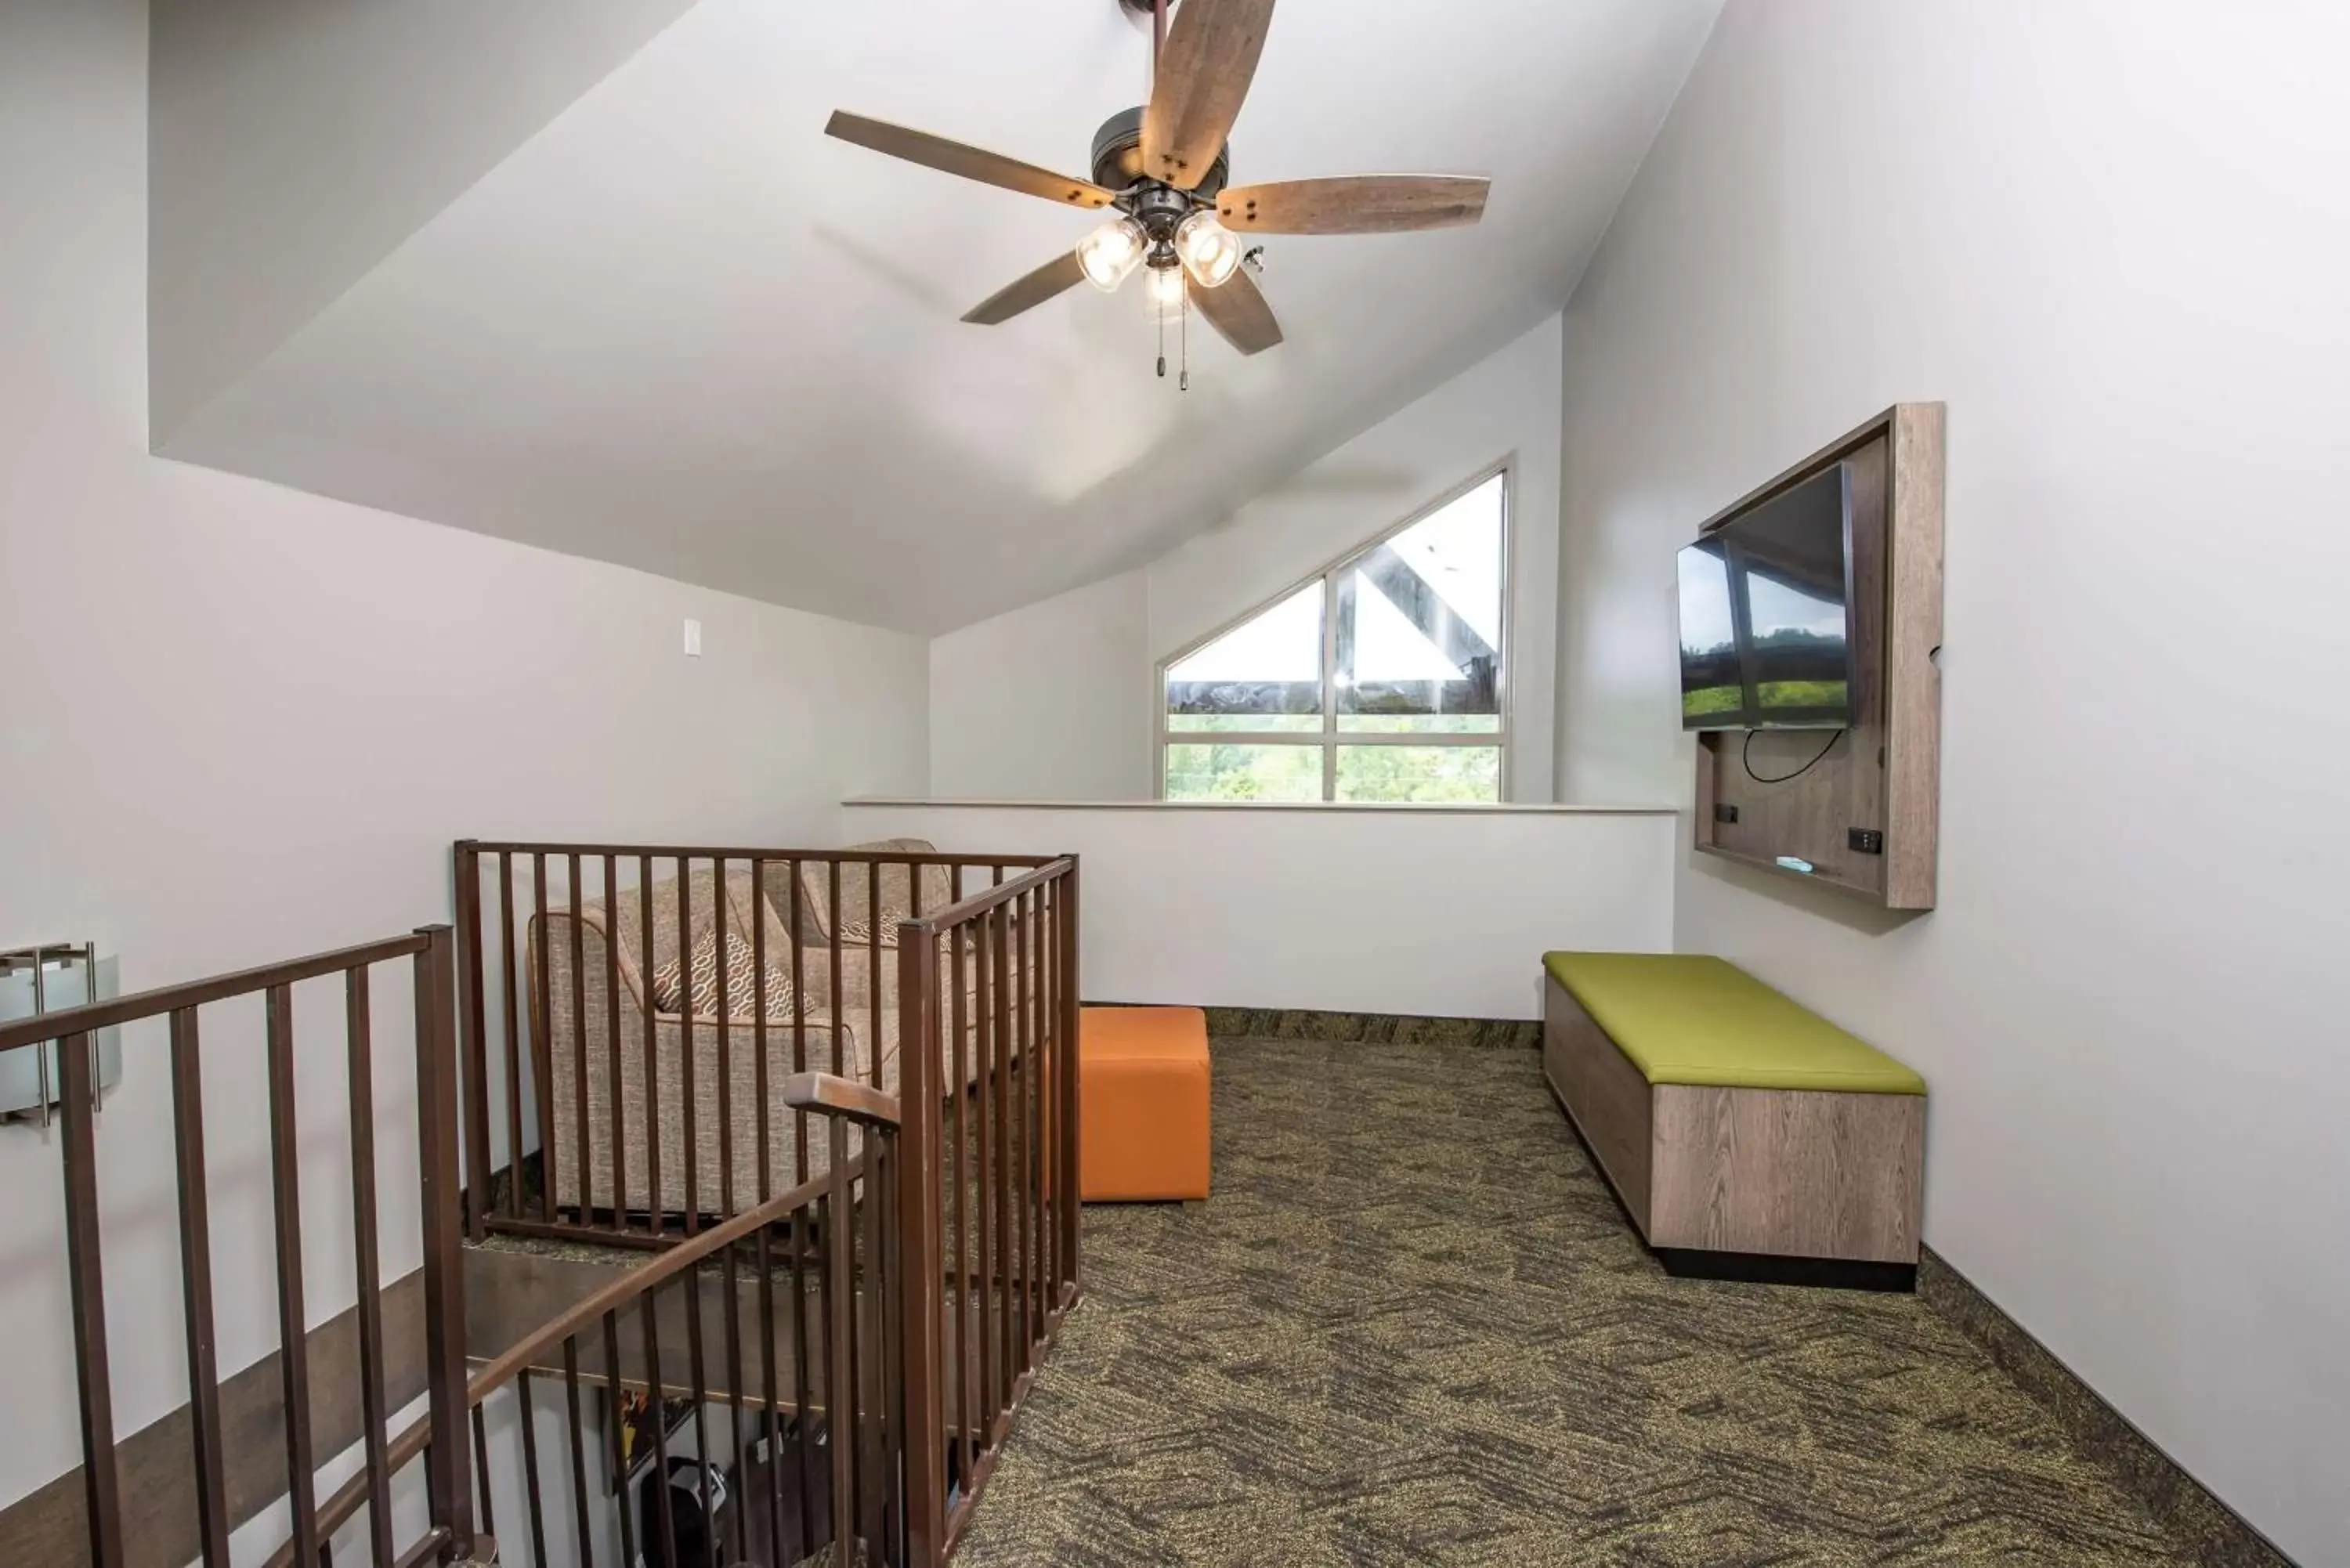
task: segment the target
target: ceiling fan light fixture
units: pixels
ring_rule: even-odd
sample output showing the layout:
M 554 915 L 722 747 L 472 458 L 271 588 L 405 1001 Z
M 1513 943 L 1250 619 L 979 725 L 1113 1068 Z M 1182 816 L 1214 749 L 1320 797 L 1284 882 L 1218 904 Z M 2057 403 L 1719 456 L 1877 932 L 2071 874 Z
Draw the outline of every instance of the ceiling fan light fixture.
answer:
M 1201 287 L 1212 289 L 1227 282 L 1242 262 L 1242 247 L 1236 235 L 1219 222 L 1212 213 L 1202 209 L 1185 218 L 1175 233 L 1174 244 L 1184 266 Z
M 1185 296 L 1184 272 L 1180 265 L 1154 265 L 1149 273 L 1147 292 L 1149 300 L 1156 314 L 1172 314 L 1180 309 Z
M 1130 217 L 1121 216 L 1101 224 L 1080 241 L 1074 254 L 1087 280 L 1104 292 L 1115 292 L 1143 258 L 1148 240 L 1142 226 Z

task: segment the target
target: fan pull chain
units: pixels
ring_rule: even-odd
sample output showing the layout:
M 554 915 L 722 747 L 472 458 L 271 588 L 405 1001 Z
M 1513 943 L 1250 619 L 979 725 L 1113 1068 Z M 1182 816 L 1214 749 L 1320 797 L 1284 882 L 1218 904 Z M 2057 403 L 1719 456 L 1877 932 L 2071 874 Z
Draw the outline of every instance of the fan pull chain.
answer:
M 1183 289 L 1180 306 L 1181 313 L 1179 323 L 1179 352 L 1180 359 L 1180 369 L 1179 377 L 1179 391 L 1188 392 L 1188 337 L 1189 287 Z
M 1167 373 L 1167 360 L 1165 353 L 1164 314 L 1163 303 L 1159 303 L 1155 309 L 1158 335 L 1157 375 L 1163 379 Z

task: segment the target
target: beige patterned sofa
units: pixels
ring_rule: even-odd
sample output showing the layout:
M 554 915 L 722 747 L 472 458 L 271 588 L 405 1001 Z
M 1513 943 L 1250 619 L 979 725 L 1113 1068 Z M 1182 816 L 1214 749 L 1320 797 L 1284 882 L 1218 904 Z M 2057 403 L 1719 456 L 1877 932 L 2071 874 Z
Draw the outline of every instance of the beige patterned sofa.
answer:
M 619 890 L 609 909 L 598 898 L 530 919 L 525 947 L 529 1014 L 552 1091 L 555 1202 L 563 1209 L 615 1207 L 612 1102 L 617 992 L 619 1092 L 625 1186 L 620 1205 L 634 1213 L 740 1212 L 761 1200 L 757 992 L 739 981 L 728 986 L 723 1020 L 705 992 L 701 1007 L 655 984 L 687 978 L 662 971 L 699 946 L 705 961 L 728 949 L 738 958 L 763 924 L 765 962 L 785 994 L 771 990 L 764 1039 L 771 1106 L 766 1139 L 770 1193 L 829 1169 L 829 1129 L 824 1117 L 806 1117 L 806 1165 L 801 1165 L 803 1117 L 772 1098 L 784 1077 L 804 1068 L 876 1081 L 893 1092 L 899 1082 L 899 958 L 893 931 L 910 899 L 909 867 L 884 867 L 879 875 L 884 946 L 871 946 L 870 882 L 862 865 L 843 863 L 837 921 L 828 862 L 767 866 L 764 890 L 747 867 L 730 872 L 723 886 L 707 867 L 685 879 L 682 943 L 677 879 Z M 926 914 L 949 903 L 945 868 L 920 867 Z M 689 1189 L 685 1108 L 687 1064 L 691 1061 L 695 1141 Z M 578 1106 L 584 1063 L 587 1113 L 584 1194 Z M 650 993 L 654 1083 L 646 1085 L 647 995 Z M 659 1128 L 659 1190 L 651 1181 L 648 1125 Z M 794 969 L 794 923 L 776 911 L 799 898 L 797 967 Z M 937 1083 L 952 1080 L 954 1048 L 944 1041 Z M 962 1052 L 966 1082 L 977 1070 L 970 1024 Z M 966 959 L 965 997 L 976 996 L 977 967 Z M 930 853 L 915 840 L 865 846 Z M 1033 969 L 1018 964 L 1018 984 L 1034 984 Z M 862 1141 L 853 1126 L 847 1132 L 852 1157 Z

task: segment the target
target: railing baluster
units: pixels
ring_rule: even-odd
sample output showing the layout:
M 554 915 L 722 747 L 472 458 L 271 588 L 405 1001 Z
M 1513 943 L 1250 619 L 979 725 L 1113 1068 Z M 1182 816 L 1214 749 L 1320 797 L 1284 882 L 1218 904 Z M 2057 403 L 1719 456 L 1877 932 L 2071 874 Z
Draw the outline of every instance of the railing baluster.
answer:
M 976 1171 L 978 1238 L 978 1297 L 980 1325 L 978 1356 L 980 1398 L 975 1440 L 982 1450 L 992 1446 L 1000 1383 L 997 1277 L 1000 1261 L 997 1218 L 997 1166 L 1002 1157 L 994 1096 L 998 1074 L 1000 1040 L 995 1025 L 994 982 L 988 917 L 983 914 L 972 922 L 974 948 L 977 1079 L 972 1090 L 978 1127 Z
M 276 1243 L 281 1365 L 292 1531 L 299 1563 L 316 1563 L 318 1554 L 299 1203 L 298 1153 L 294 1073 L 294 1045 L 290 986 L 270 986 L 265 1003 L 270 1145 Z
M 181 1215 L 181 1252 L 191 1397 L 191 1422 L 201 1557 L 205 1568 L 228 1568 L 228 1519 L 224 1496 L 224 1471 L 213 1310 L 197 1012 L 192 1007 L 172 1011 L 170 1023 L 175 1148 Z
M 1024 1374 L 1033 1368 L 1036 1324 L 1036 1264 L 1041 1229 L 1036 1213 L 1040 1199 L 1036 1082 L 1038 1075 L 1038 1051 L 1033 1027 L 1033 1007 L 1035 979 L 1029 961 L 1029 938 L 1034 927 L 1025 896 L 1015 898 L 1007 907 L 1009 957 L 1015 975 L 1014 1033 L 1019 1042 L 1021 1069 L 1014 1086 L 1017 1098 L 1015 1117 L 1021 1128 L 1022 1151 L 1017 1176 L 1020 1184 L 1021 1246 L 1021 1364 Z
M 942 1247 L 939 1227 L 941 1121 L 939 1075 L 942 1054 L 937 940 L 927 931 L 901 935 L 899 955 L 902 1049 L 910 1053 L 901 1071 L 900 1127 L 894 1143 L 893 1172 L 897 1185 L 897 1351 L 891 1363 L 900 1368 L 904 1483 L 904 1552 L 912 1568 L 932 1568 L 944 1560 L 946 1521 L 944 1390 L 941 1364 Z
M 724 1296 L 720 1327 L 724 1342 L 724 1365 L 727 1386 L 726 1425 L 734 1485 L 735 1505 L 730 1510 L 728 1523 L 732 1526 L 733 1559 L 738 1563 L 748 1555 L 746 1530 L 750 1509 L 743 1438 L 743 1413 L 748 1397 L 742 1347 L 739 1295 L 738 1247 L 731 1244 L 724 1249 L 720 1277 Z
M 623 1414 L 617 1312 L 606 1312 L 601 1319 L 606 1374 L 606 1419 L 608 1468 L 618 1516 L 621 1552 L 621 1568 L 638 1568 L 639 1558 L 632 1504 L 628 1487 L 628 1461 L 623 1448 Z M 662 1398 L 657 1382 L 650 1390 L 650 1406 L 658 1411 Z
M 547 853 L 543 851 L 533 855 L 534 918 L 530 925 L 532 994 L 532 1095 L 539 1142 L 540 1216 L 543 1223 L 556 1223 L 558 1180 L 553 1072 L 551 942 L 548 927 Z
M 1043 1279 L 1047 1298 L 1044 1313 L 1048 1322 L 1057 1314 L 1061 1264 L 1059 1211 L 1064 1198 L 1058 1183 L 1057 1108 L 1055 1103 L 1058 1085 L 1057 971 L 1054 944 L 1053 885 L 1047 884 L 1036 892 L 1038 920 L 1035 940 L 1039 1032 L 1043 1044 L 1038 1071 L 1038 1094 L 1043 1106 L 1041 1159 L 1044 1187 L 1042 1215 L 1045 1244 Z
M 585 893 L 581 878 L 581 857 L 576 852 L 567 857 L 568 918 L 574 1063 L 574 1124 L 573 1158 L 577 1167 L 574 1179 L 578 1189 L 577 1220 L 583 1227 L 592 1223 L 597 1172 L 591 1167 L 589 1152 L 592 1146 L 588 1082 L 584 940 Z M 616 1192 L 613 1204 L 616 1213 L 619 1207 Z
M 455 856 L 455 886 L 460 989 L 460 1024 L 465 1137 L 465 1203 L 468 1237 L 478 1242 L 484 1238 L 493 1167 L 489 1149 L 488 1066 L 485 1034 L 484 961 L 481 919 L 481 868 L 479 853 L 469 843 L 458 845 Z
M 619 1008 L 618 892 L 617 857 L 603 856 L 603 908 L 606 980 L 605 1046 L 608 1055 L 608 1086 L 612 1161 L 613 1230 L 625 1235 L 629 1230 L 624 1073 Z M 649 1085 L 647 1104 L 653 1102 Z
M 494 1538 L 496 1532 L 490 1480 L 485 1419 L 483 1407 L 476 1403 L 470 1409 L 470 1425 L 473 1438 L 474 1482 L 480 1503 L 481 1528 L 484 1533 Z M 428 1460 L 434 1449 L 428 1447 Z
M 722 1220 L 732 1218 L 735 1211 L 733 1184 L 730 961 L 733 936 L 730 922 L 731 903 L 727 889 L 726 861 L 722 857 L 713 860 L 712 920 L 717 941 L 714 984 L 717 1003 L 715 1029 L 717 1054 L 717 1082 L 715 1088 L 717 1120 L 719 1208 Z
M 681 855 L 678 858 L 678 949 L 681 981 L 680 1011 L 682 1020 L 680 1062 L 682 1096 L 682 1129 L 685 1197 L 683 1220 L 685 1233 L 691 1237 L 699 1231 L 701 1148 L 697 1129 L 696 1019 L 692 998 L 692 939 L 691 926 L 691 858 Z M 719 970 L 723 972 L 723 947 L 719 953 Z M 698 1310 L 691 1321 L 698 1322 Z
M 357 1297 L 364 1460 L 369 1489 L 369 1538 L 376 1568 L 391 1568 L 394 1559 L 386 1425 L 389 1418 L 379 1249 L 372 1094 L 371 1008 L 369 971 L 358 966 L 346 976 L 347 1033 Z
M 881 996 L 881 959 L 882 924 L 880 861 L 867 861 L 867 945 L 868 993 L 867 1005 L 868 1038 L 873 1042 L 871 1081 L 877 1086 L 884 1085 L 885 1076 L 881 1059 L 883 1038 Z M 901 1037 L 899 1048 L 905 1049 L 907 1044 Z
M 829 963 L 829 991 L 833 1017 L 833 1071 L 837 1075 L 858 1076 L 846 1062 L 844 1035 L 847 1012 L 842 967 L 845 938 L 841 895 L 840 863 L 836 859 L 826 861 L 828 877 Z M 871 1071 L 878 1075 L 882 1043 L 868 1033 L 865 1044 L 872 1064 Z
M 1066 870 L 1059 879 L 1055 901 L 1062 966 L 1061 1024 L 1064 1045 L 1060 1062 L 1059 1102 L 1062 1113 L 1059 1127 L 1066 1204 L 1061 1216 L 1066 1276 L 1063 1283 L 1071 1292 L 1080 1287 L 1082 1277 L 1081 1224 L 1082 1180 L 1079 1150 L 1082 972 L 1080 962 L 1081 863 L 1072 855 Z
M 565 1338 L 562 1349 L 577 1545 L 581 1568 L 594 1568 L 594 1556 L 579 1379 L 577 1335 Z
M 774 1269 L 769 1226 L 760 1227 L 754 1244 L 754 1263 L 758 1277 L 758 1320 L 761 1326 L 760 1358 L 762 1372 L 760 1428 L 766 1449 L 766 1498 L 769 1553 L 779 1558 L 785 1549 L 782 1521 L 781 1493 L 783 1469 L 780 1424 L 777 1410 L 779 1386 L 776 1368 L 777 1328 L 775 1305 Z M 763 1190 L 763 1203 L 771 1196 Z
M 814 1555 L 816 1547 L 816 1480 L 810 1450 L 813 1434 L 812 1391 L 808 1370 L 812 1339 L 807 1331 L 807 1251 L 815 1209 L 812 1203 L 794 1215 L 789 1234 L 791 1251 L 795 1473 L 799 1484 L 800 1561 Z M 794 988 L 794 1072 L 806 1071 L 806 999 L 803 973 L 803 861 L 790 861 L 790 927 L 792 976 Z M 795 1182 L 804 1185 L 809 1178 L 808 1113 L 794 1109 Z
M 1035 1026 L 1038 975 L 1033 962 L 1032 950 L 1035 921 L 1034 899 L 1024 894 L 1012 904 L 1014 962 L 1021 978 L 1021 1032 L 1024 1062 L 1019 1083 L 1023 1129 L 1022 1207 L 1026 1237 L 1024 1251 L 1024 1366 L 1032 1371 L 1035 1362 L 1035 1345 L 1040 1338 L 1042 1231 L 1041 1132 L 1042 1096 L 1039 1092 L 1042 1051 Z
M 718 961 L 716 966 L 718 1072 L 717 1094 L 721 1217 L 731 1220 L 737 1211 L 734 1184 L 733 1019 L 733 1008 L 730 971 L 733 940 L 727 858 L 720 856 L 713 860 L 713 911 L 718 931 Z M 743 1472 L 741 1404 L 743 1383 L 740 1353 L 737 1248 L 724 1249 L 720 1273 L 723 1297 L 721 1318 L 729 1398 L 728 1423 L 734 1472 L 739 1481 Z M 735 1557 L 744 1555 L 743 1527 L 746 1508 L 732 1510 Z M 760 982 L 754 977 L 754 997 Z
M 658 1295 L 664 1285 L 657 1284 L 643 1296 L 639 1314 L 642 1323 L 647 1369 L 650 1415 L 654 1435 L 655 1464 L 652 1488 L 656 1500 L 656 1518 L 663 1561 L 674 1568 L 682 1568 L 674 1560 L 676 1533 L 667 1443 L 667 1390 L 660 1368 L 658 1324 Z M 691 1275 L 685 1278 L 686 1289 L 691 1290 Z
M 643 1031 L 649 1230 L 658 1238 L 666 1229 L 660 1153 L 660 1118 L 661 1096 L 658 1044 L 659 1031 L 654 993 L 654 928 L 652 913 L 653 860 L 650 856 L 639 857 L 638 898 L 640 931 L 639 977 Z
M 534 1568 L 549 1568 L 546 1551 L 531 1373 L 526 1369 L 518 1372 L 514 1384 L 518 1417 L 527 1521 Z
M 1046 1329 L 1048 1285 L 1052 1259 L 1049 1168 L 1049 1132 L 1050 1044 L 1045 1027 L 1045 989 L 1046 979 L 1043 940 L 1044 919 L 1042 889 L 1033 889 L 1026 897 L 1023 963 L 1028 973 L 1029 1034 L 1034 1055 L 1027 1081 L 1033 1142 L 1029 1164 L 1032 1192 L 1030 1206 L 1035 1233 L 1032 1263 L 1032 1340 L 1040 1347 Z M 1032 1367 L 1039 1359 L 1039 1350 L 1031 1350 Z
M 64 1174 L 68 1269 L 83 1430 L 83 1476 L 93 1568 L 123 1568 L 124 1549 L 113 1424 L 109 1344 L 106 1328 L 96 1164 L 94 1106 L 97 1092 L 90 1063 L 90 1035 L 74 1034 L 56 1042 L 62 1070 Z M 41 1042 L 35 1049 L 46 1053 L 51 1047 Z
M 681 1277 L 680 1289 L 685 1303 L 687 1344 L 695 1438 L 697 1492 L 704 1522 L 702 1533 L 705 1568 L 718 1568 L 716 1532 L 712 1527 L 708 1467 L 714 1457 L 709 1438 L 707 1408 L 709 1398 L 702 1327 L 702 1303 L 699 1271 L 691 1271 Z
M 1010 968 L 1012 1031 L 1017 1069 L 1013 1086 L 1015 1101 L 1014 1119 L 1017 1140 L 1014 1179 L 1018 1195 L 1017 1218 L 1019 1316 L 1016 1333 L 1018 1374 L 1025 1375 L 1032 1366 L 1031 1346 L 1034 1335 L 1032 1243 L 1034 1189 L 1032 1176 L 1034 1133 L 1029 1106 L 1035 1073 L 1034 1044 L 1027 1033 L 1029 978 L 1025 969 L 1025 948 L 1022 902 L 1016 898 L 1003 908 L 1007 964 Z
M 830 1511 L 836 1568 L 851 1568 L 855 1512 L 854 1452 L 858 1424 L 851 1329 L 854 1288 L 849 1210 L 851 1206 L 847 1128 L 841 1117 L 827 1116 L 830 1158 L 823 1229 L 827 1256 L 823 1275 L 827 1317 L 827 1375 L 825 1393 L 828 1447 L 832 1462 Z M 837 867 L 836 863 L 835 936 L 837 931 Z
M 884 1291 L 879 1271 L 883 1247 L 879 1223 L 887 1200 L 882 1189 L 885 1137 L 878 1129 L 867 1128 L 863 1140 L 864 1189 L 858 1214 L 863 1260 L 856 1282 L 858 1311 L 858 1423 L 859 1473 L 859 1518 L 868 1551 L 886 1555 L 882 1513 L 887 1489 L 883 1426 L 887 1399 L 881 1374 L 886 1355 L 881 1318 Z
M 461 1562 L 470 1555 L 474 1545 L 473 1494 L 467 1486 L 466 1382 L 462 1245 L 458 1204 L 457 1110 L 452 1023 L 454 974 L 449 929 L 435 927 L 419 930 L 426 947 L 413 961 L 419 1146 L 426 1334 L 426 1368 L 431 1447 L 427 1461 L 428 1505 L 432 1525 L 448 1532 L 451 1552 Z M 487 1496 L 485 1480 L 481 1494 L 486 1523 Z
M 1019 1266 L 1014 1251 L 1015 1230 L 1013 1176 L 1018 1156 L 1018 1138 L 1011 1116 L 1010 1078 L 1018 1067 L 1012 1033 L 1005 910 L 1000 904 L 990 909 L 984 918 L 993 982 L 993 1028 L 996 1037 L 996 1073 L 993 1087 L 993 1114 L 998 1128 L 998 1157 L 995 1173 L 996 1200 L 996 1244 L 1002 1303 L 996 1409 L 1001 1412 L 1012 1404 L 1025 1355 L 1012 1292 Z
M 966 1497 L 979 1446 L 972 1433 L 977 1374 L 971 1332 L 971 1242 L 967 1196 L 972 1086 L 965 943 L 968 926 L 948 927 L 946 937 L 951 974 L 950 1002 L 953 1033 L 952 1056 L 951 1230 L 953 1240 L 955 1381 L 955 1409 L 958 1440 L 962 1446 L 960 1474 Z
M 804 971 L 804 861 L 796 858 L 789 862 L 791 971 L 793 994 L 794 1073 L 808 1071 L 806 1043 L 806 991 Z M 795 1182 L 805 1183 L 809 1176 L 808 1146 L 810 1121 L 807 1112 L 795 1109 Z M 795 1221 L 795 1259 L 801 1248 L 803 1225 Z
M 766 901 L 766 862 L 754 857 L 750 867 L 753 909 L 754 1032 L 757 1201 L 763 1206 L 773 1198 L 772 1121 Z M 767 1549 L 771 1559 L 784 1552 L 780 1495 L 782 1460 L 776 1408 L 775 1328 L 770 1227 L 761 1226 L 754 1243 L 763 1395 L 760 1426 L 766 1450 Z
M 506 1152 L 507 1191 L 504 1211 L 512 1219 L 523 1214 L 524 1152 L 522 1053 L 512 857 L 510 851 L 498 853 L 500 933 L 502 962 L 506 1110 L 508 1141 Z
M 757 1200 L 763 1204 L 773 1196 L 772 1121 L 768 1018 L 771 1003 L 768 982 L 767 932 L 764 862 L 754 858 L 749 868 L 753 898 L 751 942 L 754 982 L 753 1016 L 756 1154 L 754 1164 Z

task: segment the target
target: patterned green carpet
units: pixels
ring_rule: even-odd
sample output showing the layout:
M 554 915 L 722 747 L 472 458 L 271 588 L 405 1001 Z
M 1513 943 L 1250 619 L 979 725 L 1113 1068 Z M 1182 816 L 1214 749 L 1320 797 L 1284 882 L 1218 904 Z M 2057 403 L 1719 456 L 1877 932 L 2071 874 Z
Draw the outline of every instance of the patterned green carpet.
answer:
M 1992 1363 L 1914 1297 L 1673 1280 L 1649 1260 L 1547 1092 L 1533 1051 L 1232 1038 L 1217 1042 L 1214 1092 L 1216 1194 L 1205 1209 L 1097 1207 L 1084 1216 L 1088 1298 L 1067 1324 L 957 1559 L 960 1567 L 1385 1564 L 2190 1563 Z

